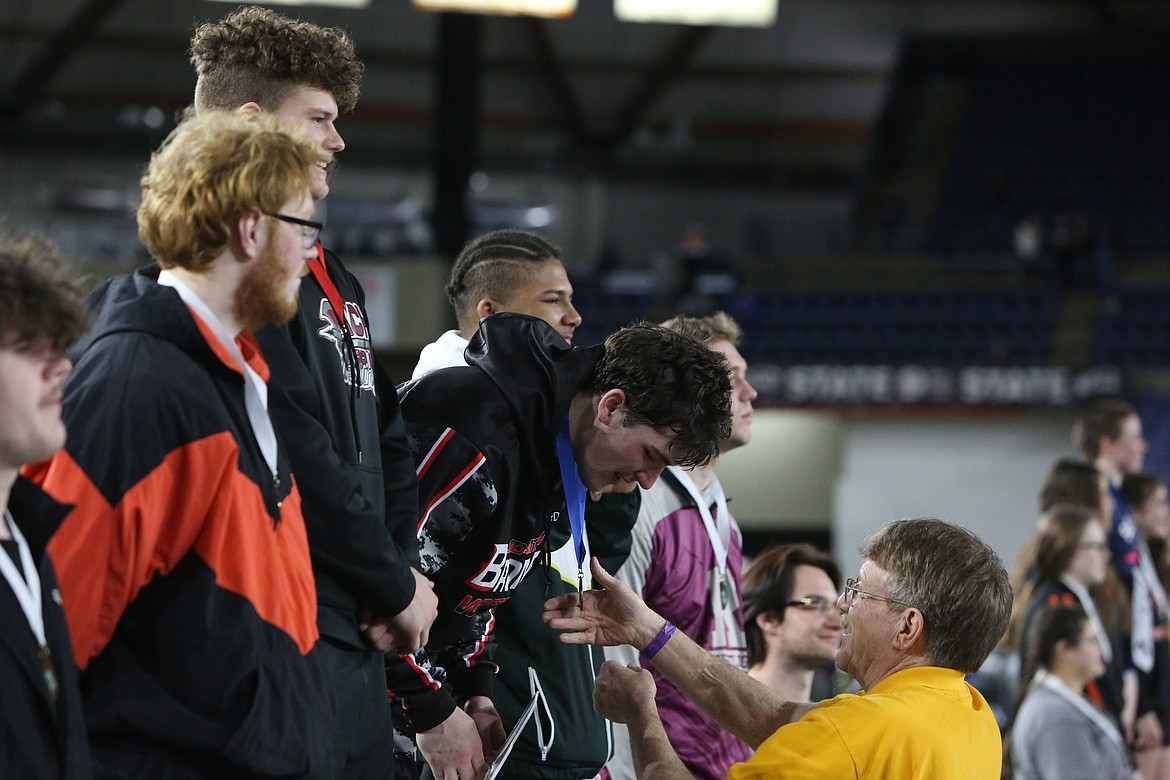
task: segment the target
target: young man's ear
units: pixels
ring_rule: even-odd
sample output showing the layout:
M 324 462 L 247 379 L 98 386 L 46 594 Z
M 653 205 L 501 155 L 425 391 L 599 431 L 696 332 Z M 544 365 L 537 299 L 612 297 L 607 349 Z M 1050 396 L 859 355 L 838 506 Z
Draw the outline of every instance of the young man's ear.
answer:
M 498 304 L 489 297 L 484 297 L 476 304 L 476 314 L 477 320 L 482 320 L 487 317 L 502 310 Z
M 767 635 L 774 630 L 780 625 L 780 621 L 775 613 L 771 611 L 764 611 L 755 616 L 754 621 L 763 634 Z
M 236 221 L 233 239 L 242 262 L 248 261 L 258 256 L 260 252 L 262 224 L 265 216 L 258 210 L 253 209 L 241 214 Z
M 615 388 L 605 392 L 597 401 L 597 421 L 605 425 L 611 425 L 621 422 L 621 416 L 617 413 L 625 411 L 626 397 L 624 391 Z
M 237 113 L 245 114 L 255 112 L 259 113 L 263 110 L 255 101 L 250 101 L 243 104 L 236 109 Z

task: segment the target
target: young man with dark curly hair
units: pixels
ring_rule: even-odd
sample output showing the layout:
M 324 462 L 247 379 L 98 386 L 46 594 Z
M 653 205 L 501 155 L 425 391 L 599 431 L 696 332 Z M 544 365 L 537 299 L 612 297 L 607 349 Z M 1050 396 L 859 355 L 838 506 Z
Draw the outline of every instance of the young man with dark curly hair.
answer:
M 654 487 L 643 492 L 639 514 L 630 534 L 631 540 L 615 563 L 615 575 L 703 648 L 746 671 L 747 652 L 741 605 L 742 537 L 712 462 L 692 468 L 670 467 Z M 657 701 L 669 736 L 689 770 L 698 778 L 721 778 L 727 767 L 751 752 L 736 736 L 718 726 L 669 682 L 659 679 Z M 696 340 L 727 362 L 732 387 L 730 434 L 719 442 L 720 454 L 750 443 L 755 390 L 747 378 L 747 363 L 737 348 L 742 329 L 727 313 L 719 312 L 703 318 L 680 316 L 663 323 L 663 327 Z M 631 736 L 624 725 L 614 726 L 614 754 L 604 770 L 612 780 L 634 780 Z M 606 648 L 606 658 L 637 666 L 639 656 L 630 648 Z
M 109 280 L 89 296 L 94 328 L 72 349 L 76 367 L 64 387 L 62 406 L 68 437 L 66 447 L 28 473 L 54 499 L 74 506 L 48 547 L 57 568 L 82 686 L 87 726 L 99 777 L 178 778 L 300 777 L 319 769 L 325 756 L 331 696 L 311 655 L 319 637 L 313 577 L 299 493 L 268 411 L 267 367 L 252 333 L 294 316 L 300 279 L 316 233 L 310 194 L 315 148 L 269 116 L 208 112 L 183 121 L 153 157 L 140 186 L 139 238 L 158 263 Z
M 54 569 L 45 547 L 68 511 L 18 472 L 26 464 L 45 460 L 64 445 L 66 432 L 61 417 L 61 387 L 71 368 L 64 349 L 81 334 L 86 320 L 78 292 L 52 248 L 44 240 L 1 235 L 0 240 L 0 421 L 0 548 L 0 569 L 5 581 L 0 587 L 0 686 L 4 699 L 0 714 L 0 777 L 84 780 L 93 774 L 70 639 Z
M 328 768 L 320 778 L 390 777 L 393 765 L 390 718 L 382 654 L 388 651 L 410 652 L 425 642 L 437 603 L 430 582 L 417 571 L 416 481 L 393 385 L 374 352 L 362 287 L 337 256 L 317 243 L 300 291 L 298 313 L 288 325 L 266 329 L 256 334 L 269 366 L 271 411 L 301 490 L 317 589 L 319 626 L 323 639 L 317 655 L 328 674 L 336 703 Z M 195 110 L 268 111 L 295 125 L 314 142 L 317 152 L 311 191 L 315 202 L 329 194 L 329 174 L 345 144 L 334 123 L 356 104 L 363 67 L 347 34 L 251 5 L 198 28 L 191 41 L 191 58 L 197 72 Z
M 587 780 L 596 776 L 612 754 L 613 737 L 611 724 L 594 711 L 591 702 L 593 684 L 605 656 L 599 648 L 563 645 L 557 633 L 533 619 L 549 596 L 592 587 L 588 570 L 582 580 L 576 579 L 578 549 L 563 511 L 562 522 L 551 529 L 550 555 L 539 557 L 532 572 L 518 587 L 507 602 L 494 610 L 494 661 L 500 668 L 493 684 L 493 701 L 507 729 L 513 729 L 537 690 L 542 693 L 540 710 L 541 728 L 524 727 L 497 777 L 555 780 Z M 514 312 L 542 318 L 569 344 L 582 320 L 573 303 L 573 290 L 557 247 L 538 234 L 515 229 L 490 231 L 468 243 L 452 265 L 446 292 L 456 314 L 458 329 L 448 331 L 423 349 L 414 373 L 415 378 L 440 368 L 465 365 L 464 351 L 483 318 L 499 312 Z M 642 498 L 635 482 L 625 489 L 612 491 L 586 504 L 585 525 L 579 536 L 586 553 L 610 558 L 614 550 L 625 548 Z
M 550 535 L 568 506 L 569 524 L 581 528 L 587 494 L 595 498 L 612 484 L 635 483 L 647 488 L 672 464 L 699 465 L 710 461 L 731 429 L 730 374 L 724 357 L 692 339 L 657 326 L 639 324 L 617 331 L 601 346 L 573 347 L 545 321 L 524 314 L 502 313 L 484 318 L 464 354 L 469 365 L 437 370 L 400 387 L 400 401 L 419 478 L 419 544 L 424 571 L 435 581 L 441 607 L 425 650 L 388 670 L 392 692 L 403 699 L 417 734 L 417 745 L 437 778 L 478 778 L 501 745 L 504 731 L 492 698 L 494 667 L 489 644 L 495 607 L 506 603 L 541 555 L 550 552 Z

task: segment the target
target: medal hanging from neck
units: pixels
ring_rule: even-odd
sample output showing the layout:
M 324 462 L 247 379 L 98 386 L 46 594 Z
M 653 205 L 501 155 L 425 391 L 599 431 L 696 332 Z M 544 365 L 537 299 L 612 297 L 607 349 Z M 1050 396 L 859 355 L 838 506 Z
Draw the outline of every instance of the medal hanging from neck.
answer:
M 51 700 L 56 701 L 59 688 L 58 679 L 46 637 L 42 607 L 42 596 L 38 574 L 32 559 L 29 546 L 20 530 L 16 525 L 10 511 L 6 510 L 5 519 L 12 538 L 16 542 L 20 561 L 20 570 L 6 552 L 0 555 L 0 569 L 17 599 L 38 645 L 37 656 L 47 690 Z
M 570 523 L 570 529 L 578 566 L 579 595 L 584 593 L 584 567 L 586 554 L 584 520 L 586 490 L 581 480 L 573 453 L 567 414 L 557 435 L 557 448 L 559 465 Z

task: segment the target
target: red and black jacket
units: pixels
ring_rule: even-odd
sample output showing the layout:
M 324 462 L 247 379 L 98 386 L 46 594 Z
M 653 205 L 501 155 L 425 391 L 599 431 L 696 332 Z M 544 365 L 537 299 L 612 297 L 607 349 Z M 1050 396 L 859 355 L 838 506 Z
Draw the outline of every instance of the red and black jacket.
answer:
M 422 570 L 434 581 L 440 609 L 425 649 L 387 668 L 391 693 L 404 700 L 417 731 L 427 731 L 447 718 L 458 702 L 476 695 L 490 696 L 496 667 L 490 656 L 494 608 L 506 602 L 546 548 L 550 529 L 556 521 L 567 525 L 555 437 L 571 400 L 590 375 L 604 347 L 571 347 L 544 321 L 525 315 L 504 312 L 484 319 L 465 352 L 469 366 L 440 369 L 399 387 L 399 400 L 417 473 L 419 497 L 417 532 Z
M 318 639 L 314 585 L 299 495 L 282 449 L 274 475 L 263 458 L 245 412 L 243 375 L 172 289 L 157 284 L 157 266 L 108 281 L 89 298 L 96 320 L 93 332 L 73 352 L 75 368 L 66 385 L 63 405 L 68 437 L 66 448 L 30 473 L 54 499 L 75 506 L 48 547 L 59 576 L 78 666 L 91 742 L 98 762 L 116 751 L 162 754 L 216 776 L 297 776 L 317 768 L 324 754 L 331 696 L 309 654 Z M 254 340 L 246 334 L 237 340 L 246 359 L 263 377 L 268 373 Z

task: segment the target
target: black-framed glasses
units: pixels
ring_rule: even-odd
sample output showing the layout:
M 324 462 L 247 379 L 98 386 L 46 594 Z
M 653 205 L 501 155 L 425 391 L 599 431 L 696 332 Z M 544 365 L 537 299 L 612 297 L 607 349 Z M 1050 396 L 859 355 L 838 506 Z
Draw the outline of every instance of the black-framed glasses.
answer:
M 882 600 L 893 603 L 899 604 L 905 607 L 912 607 L 913 605 L 903 601 L 886 596 L 878 595 L 862 589 L 858 587 L 858 581 L 852 578 L 848 578 L 845 583 L 844 594 L 844 601 L 846 606 L 851 606 L 858 597 L 862 597 Z
M 319 222 L 299 218 L 279 213 L 263 212 L 268 216 L 289 223 L 300 226 L 302 235 L 303 245 L 305 249 L 312 248 L 317 242 L 321 232 L 324 228 L 324 224 Z
M 835 601 L 831 601 L 821 596 L 815 595 L 786 601 L 784 605 L 805 611 L 817 611 L 821 617 L 830 617 L 839 612 Z

